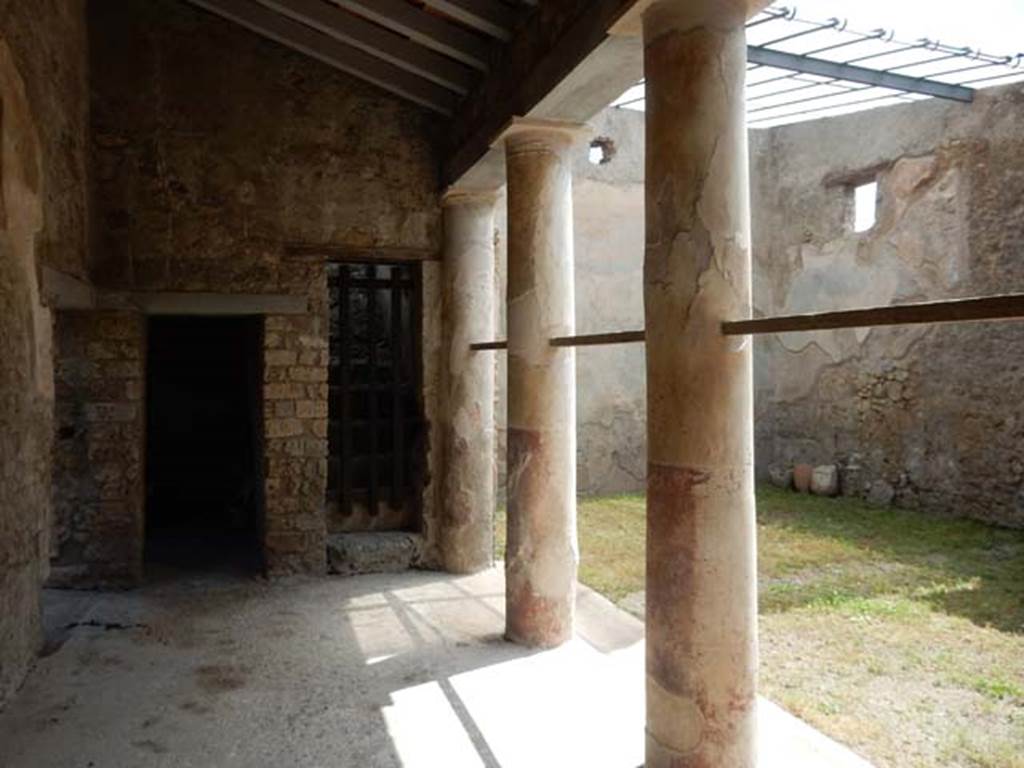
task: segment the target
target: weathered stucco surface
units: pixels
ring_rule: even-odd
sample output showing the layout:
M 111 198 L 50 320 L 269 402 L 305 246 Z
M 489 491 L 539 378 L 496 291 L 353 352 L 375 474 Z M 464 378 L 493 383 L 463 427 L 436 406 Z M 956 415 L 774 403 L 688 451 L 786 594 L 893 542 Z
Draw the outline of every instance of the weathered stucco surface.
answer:
M 494 294 L 494 194 L 452 190 L 445 197 L 445 242 L 443 268 L 443 355 L 440 373 L 444 392 L 443 416 L 445 461 L 444 504 L 441 517 L 440 546 L 443 566 L 448 572 L 471 573 L 492 566 L 494 555 L 493 516 L 495 505 L 494 371 L 491 356 L 470 350 L 471 343 L 494 336 L 494 308 L 497 298 Z
M 576 334 L 643 328 L 642 272 L 644 239 L 644 122 L 642 113 L 611 109 L 597 115 L 589 122 L 595 141 L 609 141 L 608 162 L 601 164 L 590 163 L 588 142 L 582 142 L 573 149 L 573 183 L 576 321 Z M 580 494 L 589 495 L 643 490 L 645 474 L 645 373 L 643 345 L 631 344 L 577 349 L 576 355 L 577 397 L 577 486 Z M 502 197 L 496 205 L 496 232 L 498 338 L 505 338 L 505 284 L 507 253 L 506 201 Z M 494 354 L 498 382 L 495 414 L 498 431 L 499 497 L 505 493 L 504 474 L 506 406 L 506 354 Z
M 757 762 L 757 590 L 752 409 L 752 349 L 749 339 L 722 336 L 719 323 L 730 318 L 751 312 L 751 227 L 745 95 L 747 1 L 743 0 L 665 0 L 653 3 L 643 16 L 647 105 L 646 140 L 644 299 L 646 338 L 648 469 L 646 496 L 646 619 L 645 623 L 646 767 L 653 768 L 753 767 Z
M 39 583 L 45 571 L 46 531 L 49 516 L 48 477 L 50 454 L 49 426 L 52 383 L 46 381 L 48 363 L 40 329 L 34 239 L 42 224 L 41 189 L 41 158 L 36 130 L 20 76 L 6 44 L 0 43 L 0 100 L 3 106 L 3 121 L 0 130 L 3 175 L 0 217 L 0 394 L 0 544 L 0 705 L 19 683 L 39 641 Z
M 1024 88 L 1013 86 L 980 92 L 973 105 L 928 102 L 753 133 L 755 308 L 761 314 L 801 312 L 1024 291 Z M 839 463 L 845 493 L 863 494 L 873 485 L 894 489 L 896 504 L 1019 526 L 1024 525 L 1024 408 L 1019 395 L 1024 382 L 1024 326 L 1014 322 L 829 331 L 761 337 L 755 343 L 757 460 L 762 477 L 774 465 Z M 876 178 L 879 184 L 877 224 L 864 233 L 853 232 L 853 186 Z
M 623 110 L 607 110 L 592 121 L 596 140 L 610 140 L 606 164 L 592 164 L 585 151 L 577 157 L 574 193 L 575 209 L 577 333 L 585 334 L 644 328 L 642 282 L 644 235 L 644 115 Z M 625 344 L 577 349 L 578 427 L 578 471 L 580 491 L 589 495 L 642 490 L 646 464 L 645 395 L 646 377 L 643 344 Z
M 82 3 L 52 0 L 33 4 L 12 1 L 0 3 L 0 248 L 0 707 L 19 685 L 40 643 L 40 587 L 47 574 L 50 536 L 53 386 L 51 313 L 40 302 L 38 271 L 42 264 L 82 274 L 86 249 L 85 128 L 84 29 Z
M 576 529 L 576 493 L 575 352 L 571 349 L 551 347 L 548 339 L 574 333 L 572 148 L 579 138 L 578 126 L 546 125 L 525 120 L 513 126 L 505 140 L 509 227 L 507 308 L 508 341 L 508 436 L 507 461 L 508 528 L 506 558 L 506 637 L 523 645 L 549 647 L 567 642 L 573 635 L 578 551 Z
M 753 222 L 755 311 L 761 314 L 813 311 L 1024 290 L 1022 199 L 1024 195 L 1024 88 L 1012 86 L 982 91 L 973 106 L 933 101 L 750 133 Z M 898 504 L 1014 525 L 1024 524 L 1024 411 L 1019 403 L 1024 327 L 1013 322 L 777 335 L 755 341 L 756 461 L 761 479 L 776 465 L 840 463 L 844 493 L 891 489 Z M 574 174 L 577 327 L 580 334 L 642 327 L 643 113 L 610 109 L 592 120 L 596 136 L 612 139 L 615 154 L 606 165 L 589 164 L 585 147 L 577 151 Z M 582 495 L 642 490 L 645 472 L 644 355 L 642 344 L 578 349 L 578 487 Z M 853 186 L 877 176 L 880 186 L 877 226 L 865 233 L 853 233 Z M 498 203 L 498 296 L 503 296 L 505 230 L 503 204 Z M 503 455 L 504 355 L 497 355 L 499 456 Z
M 81 277 L 88 275 L 88 215 L 87 206 L 88 130 L 87 35 L 85 23 L 85 0 L 0 0 L 0 32 L 9 46 L 13 60 L 24 80 L 27 99 L 31 107 L 43 156 L 42 189 L 43 223 L 36 240 L 37 258 L 41 264 Z
M 429 113 L 187 4 L 168 0 L 129 4 L 97 0 L 89 6 L 94 251 L 92 276 L 103 291 L 160 291 L 299 295 L 309 302 L 305 315 L 267 315 L 264 325 L 265 560 L 270 573 L 320 572 L 325 564 L 324 494 L 327 446 L 327 296 L 324 258 L 434 257 L 441 242 L 435 119 Z M 60 488 L 88 483 L 93 470 L 83 467 L 68 474 Z M 438 282 L 424 275 L 425 307 L 437 305 Z M 83 517 L 81 506 L 59 490 L 58 501 L 68 515 Z M 424 514 L 434 514 L 435 481 L 424 488 Z M 424 345 L 425 369 L 435 366 L 436 346 Z M 425 396 L 428 420 L 434 418 L 436 399 L 432 390 Z M 68 381 L 67 392 L 89 388 L 86 380 Z M 424 334 L 437 332 L 437 326 L 424 319 Z M 96 519 L 95 537 L 107 522 Z M 100 421 L 92 429 L 111 427 Z

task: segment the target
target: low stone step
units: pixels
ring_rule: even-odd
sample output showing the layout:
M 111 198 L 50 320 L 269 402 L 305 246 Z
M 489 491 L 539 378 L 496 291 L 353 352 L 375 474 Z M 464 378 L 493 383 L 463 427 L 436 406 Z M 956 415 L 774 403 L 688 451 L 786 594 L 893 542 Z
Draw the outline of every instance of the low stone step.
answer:
M 423 542 L 420 534 L 401 532 L 370 532 L 360 533 L 331 534 L 327 540 L 328 572 L 339 575 L 404 572 L 418 566 L 421 560 Z

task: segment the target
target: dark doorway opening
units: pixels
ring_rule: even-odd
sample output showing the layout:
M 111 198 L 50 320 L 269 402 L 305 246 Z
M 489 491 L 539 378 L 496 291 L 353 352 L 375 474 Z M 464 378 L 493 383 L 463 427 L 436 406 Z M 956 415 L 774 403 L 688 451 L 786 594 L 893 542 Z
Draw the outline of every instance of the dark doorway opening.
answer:
M 146 565 L 208 571 L 255 572 L 261 568 L 261 529 L 263 505 L 262 452 L 262 323 L 260 318 L 162 317 L 150 319 L 147 358 L 147 438 Z
M 327 504 L 330 532 L 418 530 L 421 522 L 421 495 L 424 479 L 425 434 L 422 402 L 420 324 L 421 271 L 418 264 L 363 264 L 339 263 L 328 266 L 330 304 L 329 449 Z

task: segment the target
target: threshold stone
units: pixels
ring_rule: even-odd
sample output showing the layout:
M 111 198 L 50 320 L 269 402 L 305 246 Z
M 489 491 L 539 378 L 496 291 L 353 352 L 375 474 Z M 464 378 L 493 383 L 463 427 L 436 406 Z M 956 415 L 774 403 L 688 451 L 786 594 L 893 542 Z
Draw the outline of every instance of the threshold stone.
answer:
M 422 538 L 419 534 L 402 532 L 336 533 L 327 537 L 327 551 L 328 571 L 333 574 L 346 575 L 404 572 L 416 567 L 421 560 Z

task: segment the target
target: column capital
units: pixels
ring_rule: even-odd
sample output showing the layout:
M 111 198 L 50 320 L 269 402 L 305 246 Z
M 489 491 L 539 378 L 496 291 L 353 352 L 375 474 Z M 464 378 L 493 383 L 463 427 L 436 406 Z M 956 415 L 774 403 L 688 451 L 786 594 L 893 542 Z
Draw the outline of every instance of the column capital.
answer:
M 643 35 L 649 41 L 663 32 L 674 30 L 681 31 L 700 26 L 734 26 L 743 23 L 772 4 L 773 0 L 639 0 L 615 25 L 609 33 L 619 36 L 636 37 Z
M 454 185 L 449 187 L 442 193 L 441 202 L 443 207 L 476 204 L 486 204 L 495 205 L 501 190 L 494 188 L 474 187 Z
M 556 149 L 568 147 L 592 135 L 593 129 L 589 124 L 549 119 L 517 117 L 506 125 L 496 140 L 495 145 L 504 145 L 507 152 L 528 151 L 532 149 Z

